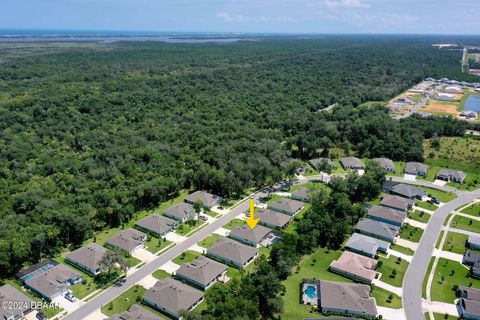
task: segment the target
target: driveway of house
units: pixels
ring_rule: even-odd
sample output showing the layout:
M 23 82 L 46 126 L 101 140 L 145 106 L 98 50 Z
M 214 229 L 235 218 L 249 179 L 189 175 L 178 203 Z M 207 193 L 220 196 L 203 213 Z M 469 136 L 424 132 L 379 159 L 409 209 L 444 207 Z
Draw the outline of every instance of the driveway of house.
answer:
M 180 235 L 174 232 L 170 232 L 166 234 L 165 238 L 170 241 L 177 243 L 181 243 L 181 242 L 185 241 L 186 237 Z
M 422 303 L 422 308 L 424 312 L 431 312 L 438 313 L 444 315 L 444 314 L 448 314 L 452 316 L 459 317 L 459 313 L 457 307 L 457 305 L 453 304 L 446 303 L 434 301 L 425 301 L 425 299 Z
M 214 233 L 219 235 L 224 236 L 226 237 L 230 231 L 231 230 L 226 229 L 222 227 L 220 228 L 219 228 L 212 233 Z
M 156 257 L 156 255 L 155 255 L 144 248 L 139 248 L 132 252 L 132 256 L 144 262 L 146 262 L 150 261 Z
M 187 249 L 190 250 L 195 251 L 200 253 L 203 254 L 206 250 L 206 248 L 202 247 L 197 244 L 192 245 L 190 248 Z
M 180 268 L 180 265 L 177 264 L 171 261 L 170 261 L 166 263 L 159 268 L 169 273 L 173 273 Z
M 383 319 L 388 320 L 406 320 L 406 317 L 403 309 L 396 309 L 384 307 L 377 306 L 378 313 L 381 314 Z
M 406 174 L 405 173 L 403 178 L 406 180 L 411 181 L 416 181 L 416 176 L 414 175 Z
M 409 248 L 415 251 L 417 249 L 418 245 L 419 244 L 408 240 L 406 240 L 401 238 L 397 238 L 396 240 L 396 244 L 401 246 Z
M 58 305 L 62 308 L 69 313 L 78 308 L 82 305 L 84 304 L 84 302 L 78 299 L 74 302 L 72 302 L 68 300 L 63 296 L 61 296 L 56 298 L 51 301 Z
M 414 227 L 417 227 L 424 230 L 426 228 L 427 224 L 419 222 L 419 221 L 407 218 L 406 217 L 405 222 Z
M 463 255 L 446 251 L 441 250 L 437 249 L 434 249 L 434 251 L 433 255 L 436 256 L 447 259 L 452 260 L 457 262 L 462 263 L 463 257 Z
M 393 293 L 401 297 L 403 296 L 403 292 L 402 288 L 396 287 L 384 282 L 379 279 L 374 279 L 373 282 L 374 285 L 381 288 Z
M 149 289 L 154 286 L 154 284 L 159 280 L 157 279 L 151 275 L 147 275 L 147 276 L 138 282 L 138 284 L 142 286 L 148 290 Z
M 410 263 L 412 259 L 413 256 L 407 255 L 403 253 L 396 251 L 392 249 L 388 249 L 388 253 L 390 256 L 390 254 L 396 257 L 399 257 L 406 261 Z

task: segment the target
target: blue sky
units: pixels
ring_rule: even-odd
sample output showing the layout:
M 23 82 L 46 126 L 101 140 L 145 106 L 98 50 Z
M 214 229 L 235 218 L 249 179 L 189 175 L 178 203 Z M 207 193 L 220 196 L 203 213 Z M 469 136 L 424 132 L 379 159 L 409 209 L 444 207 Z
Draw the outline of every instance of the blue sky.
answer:
M 317 33 L 391 33 L 452 34 L 480 34 L 480 0 L 10 0 L 0 0 L 0 29 L 49 29 L 159 31 L 242 32 Z

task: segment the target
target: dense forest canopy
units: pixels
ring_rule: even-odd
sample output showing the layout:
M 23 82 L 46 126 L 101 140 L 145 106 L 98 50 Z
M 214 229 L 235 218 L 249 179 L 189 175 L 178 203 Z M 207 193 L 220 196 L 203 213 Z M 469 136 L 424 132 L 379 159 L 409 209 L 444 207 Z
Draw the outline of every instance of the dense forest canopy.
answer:
M 330 37 L 317 39 L 275 38 L 226 44 L 207 44 L 117 43 L 103 49 L 78 49 L 6 60 L 0 67 L 0 210 L 2 222 L 0 226 L 0 275 L 9 275 L 27 262 L 54 254 L 69 244 L 79 245 L 96 230 L 117 225 L 131 218 L 136 210 L 152 208 L 179 190 L 190 187 L 204 189 L 226 196 L 238 195 L 247 187 L 266 185 L 281 179 L 283 165 L 293 157 L 305 159 L 322 154 L 334 156 L 341 153 L 363 156 L 388 156 L 398 160 L 422 159 L 422 139 L 438 135 L 458 135 L 464 133 L 465 125 L 451 119 L 423 119 L 415 117 L 402 122 L 393 121 L 383 109 L 354 108 L 365 101 L 387 99 L 428 76 L 471 79 L 460 72 L 461 52 L 434 49 L 428 39 L 404 39 L 400 37 Z M 340 104 L 333 113 L 317 111 L 335 103 Z

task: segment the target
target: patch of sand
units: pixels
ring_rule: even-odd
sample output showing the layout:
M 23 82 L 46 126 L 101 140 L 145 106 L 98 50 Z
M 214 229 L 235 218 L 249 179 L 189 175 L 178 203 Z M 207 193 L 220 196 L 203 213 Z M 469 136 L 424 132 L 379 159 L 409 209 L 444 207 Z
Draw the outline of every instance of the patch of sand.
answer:
M 451 104 L 442 101 L 438 101 L 432 100 L 429 105 L 421 109 L 421 111 L 429 113 L 449 114 L 456 117 L 461 113 L 457 111 L 457 105 L 453 103 Z

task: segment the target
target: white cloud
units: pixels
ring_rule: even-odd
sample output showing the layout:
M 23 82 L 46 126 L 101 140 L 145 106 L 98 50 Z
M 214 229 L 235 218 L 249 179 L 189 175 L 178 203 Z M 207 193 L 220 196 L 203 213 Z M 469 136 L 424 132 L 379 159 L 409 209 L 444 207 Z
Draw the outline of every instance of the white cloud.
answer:
M 371 8 L 370 4 L 366 3 L 365 3 L 361 0 L 325 0 L 324 2 L 327 7 L 331 9 L 342 8 Z
M 247 20 L 248 20 L 245 16 L 236 14 L 233 14 L 233 15 L 226 12 L 219 12 L 221 13 L 217 13 L 217 17 L 218 17 L 222 18 L 225 22 L 230 23 L 236 23 L 243 22 Z

